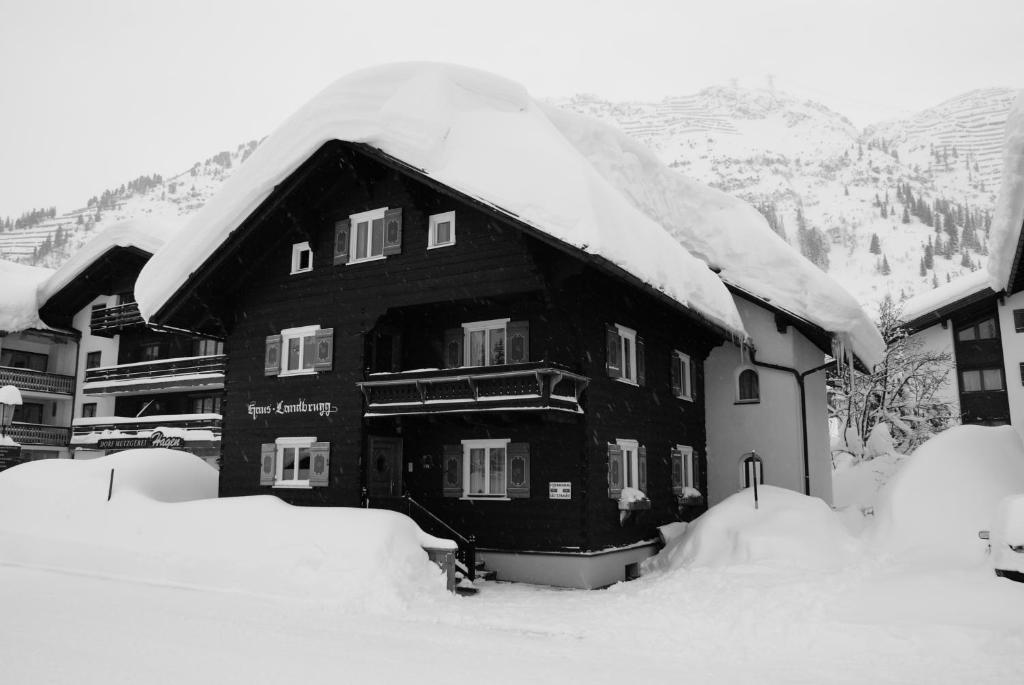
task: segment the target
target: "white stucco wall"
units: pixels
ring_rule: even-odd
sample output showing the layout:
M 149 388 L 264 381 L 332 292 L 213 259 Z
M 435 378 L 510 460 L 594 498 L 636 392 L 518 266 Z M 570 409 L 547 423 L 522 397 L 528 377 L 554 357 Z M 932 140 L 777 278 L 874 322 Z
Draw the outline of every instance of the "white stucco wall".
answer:
M 911 340 L 922 342 L 922 351 L 927 351 L 939 353 L 948 352 L 955 363 L 954 330 L 952 325 L 948 325 L 944 329 L 940 323 L 912 334 Z M 945 384 L 936 394 L 937 399 L 947 402 L 951 405 L 954 415 L 959 416 L 960 412 L 958 384 L 954 366 L 951 365 Z
M 77 313 L 73 319 L 73 327 L 81 333 L 81 339 L 78 347 L 79 357 L 77 366 L 76 391 L 74 402 L 74 418 L 82 417 L 82 403 L 97 403 L 96 417 L 112 416 L 114 412 L 114 396 L 84 395 L 81 388 L 84 382 L 87 353 L 101 351 L 101 366 L 107 366 L 117 364 L 119 336 L 108 338 L 92 335 L 90 324 L 92 306 L 98 304 L 113 306 L 118 304 L 117 295 L 103 295 L 96 298 Z
M 705 380 L 708 444 L 708 504 L 713 505 L 739 490 L 741 485 L 740 461 L 743 454 L 754 450 L 762 458 L 765 483 L 804 492 L 804 476 L 799 389 L 794 374 L 758 367 L 761 402 L 754 404 L 738 404 L 736 378 L 742 367 L 740 348 L 731 344 L 726 344 L 713 350 L 705 364 Z M 756 360 L 804 371 L 823 364 L 825 357 L 821 351 L 791 326 L 783 334 L 777 331 L 774 314 L 742 298 L 734 298 L 747 330 L 757 345 Z M 827 420 L 825 375 L 823 371 L 807 377 L 805 381 L 811 494 L 832 504 L 832 479 Z

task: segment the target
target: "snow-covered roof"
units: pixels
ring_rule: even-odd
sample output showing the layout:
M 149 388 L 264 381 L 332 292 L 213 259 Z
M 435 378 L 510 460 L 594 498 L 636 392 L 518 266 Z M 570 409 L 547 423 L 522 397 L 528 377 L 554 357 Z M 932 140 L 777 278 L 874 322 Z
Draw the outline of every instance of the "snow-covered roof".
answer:
M 714 273 L 615 189 L 566 136 L 544 109 L 518 84 L 484 72 L 452 65 L 411 63 L 366 69 L 342 78 L 315 97 L 268 137 L 194 217 L 173 248 L 160 251 L 144 268 L 136 284 L 136 296 L 143 317 L 152 318 L 228 236 L 273 192 L 274 188 L 327 141 L 339 140 L 366 144 L 420 170 L 442 184 L 504 212 L 572 247 L 602 257 L 738 337 L 746 338 L 742 321 L 729 293 Z
M 152 218 L 137 218 L 115 224 L 98 233 L 83 245 L 47 279 L 39 287 L 39 303 L 44 304 L 53 296 L 72 283 L 98 259 L 114 247 L 133 247 L 154 255 L 178 229 L 176 225 Z
M 902 307 L 901 317 L 903 321 L 909 322 L 953 304 L 965 298 L 981 293 L 990 288 L 990 274 L 984 270 L 979 270 L 965 275 L 941 286 L 917 295 L 905 301 Z
M 991 224 L 989 245 L 990 253 L 987 267 L 990 274 L 990 283 L 993 290 L 997 292 L 1010 288 L 1009 280 L 1013 269 L 1013 263 L 1021 235 L 1021 229 L 1024 222 L 1024 91 L 1020 92 L 1008 115 L 1004 140 L 1004 164 L 1002 181 Z
M 31 266 L 0 259 L 0 331 L 9 332 L 17 332 L 32 328 L 48 328 L 39 318 L 37 291 L 39 284 L 54 273 L 51 269 Z

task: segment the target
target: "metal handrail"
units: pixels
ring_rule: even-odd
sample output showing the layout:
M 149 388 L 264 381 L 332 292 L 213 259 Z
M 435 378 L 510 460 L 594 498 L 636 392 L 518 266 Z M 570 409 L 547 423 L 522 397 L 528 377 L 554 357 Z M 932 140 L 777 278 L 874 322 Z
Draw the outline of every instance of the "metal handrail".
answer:
M 460 549 L 463 553 L 464 557 L 463 561 L 466 567 L 467 576 L 471 581 L 475 580 L 475 536 L 469 535 L 468 537 L 464 536 L 428 509 L 414 499 L 406 492 L 401 496 L 410 506 L 410 511 L 413 506 L 419 511 L 427 515 L 432 520 L 449 532 L 461 542 Z

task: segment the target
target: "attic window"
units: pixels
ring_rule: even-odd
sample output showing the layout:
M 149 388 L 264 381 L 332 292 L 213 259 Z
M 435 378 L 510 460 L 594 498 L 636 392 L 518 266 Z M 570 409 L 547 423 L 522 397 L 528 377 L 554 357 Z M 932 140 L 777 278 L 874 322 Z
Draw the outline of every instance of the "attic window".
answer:
M 438 214 L 430 215 L 429 220 L 428 249 L 450 246 L 455 244 L 455 211 L 450 211 Z
M 384 220 L 386 208 L 380 208 L 350 216 L 351 228 L 351 257 L 350 262 L 357 262 L 384 258 Z
M 291 268 L 291 274 L 302 273 L 312 271 L 312 252 L 308 242 L 294 243 L 292 247 Z

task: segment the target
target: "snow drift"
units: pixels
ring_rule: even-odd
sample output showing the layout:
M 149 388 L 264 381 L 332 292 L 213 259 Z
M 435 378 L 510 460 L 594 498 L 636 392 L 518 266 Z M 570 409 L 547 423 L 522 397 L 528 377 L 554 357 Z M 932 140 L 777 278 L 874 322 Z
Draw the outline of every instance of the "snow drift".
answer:
M 37 295 L 37 287 L 54 272 L 49 269 L 29 266 L 0 259 L 0 314 L 0 332 L 17 332 L 32 328 L 48 328 L 39 318 Z
M 997 292 L 1007 289 L 1024 221 L 1024 91 L 1020 92 L 1008 115 L 1004 144 L 1004 167 L 1000 190 L 994 210 L 990 232 L 989 257 L 987 267 L 990 277 L 990 286 Z
M 305 507 L 293 507 L 272 496 L 216 499 L 218 473 L 196 456 L 172 450 L 129 450 L 89 461 L 45 460 L 23 464 L 0 473 L 0 561 L 131 580 L 253 594 L 317 600 L 373 609 L 399 608 L 416 594 L 443 596 L 446 582 L 438 567 L 428 560 L 423 545 L 454 549 L 452 542 L 427 536 L 408 517 L 390 511 Z M 112 499 L 107 501 L 111 468 L 114 472 Z

